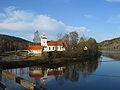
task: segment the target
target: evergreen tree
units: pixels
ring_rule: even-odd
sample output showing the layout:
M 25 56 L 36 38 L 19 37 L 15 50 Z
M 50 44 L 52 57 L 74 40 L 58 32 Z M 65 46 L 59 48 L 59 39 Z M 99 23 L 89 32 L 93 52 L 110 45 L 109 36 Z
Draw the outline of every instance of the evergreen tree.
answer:
M 37 31 L 34 33 L 34 37 L 33 42 L 36 43 L 40 43 L 40 39 L 39 32 Z

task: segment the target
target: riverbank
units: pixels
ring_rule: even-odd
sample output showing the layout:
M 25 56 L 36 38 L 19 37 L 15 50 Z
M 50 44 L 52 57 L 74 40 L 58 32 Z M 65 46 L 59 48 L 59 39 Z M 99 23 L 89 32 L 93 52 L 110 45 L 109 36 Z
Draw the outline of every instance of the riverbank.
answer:
M 90 60 L 89 61 L 93 60 L 97 60 L 98 57 L 83 57 L 81 58 L 60 58 L 50 59 L 46 59 L 32 60 L 26 59 L 28 60 L 24 59 L 26 60 L 18 60 L 14 61 L 16 60 L 10 61 L 11 60 L 5 61 L 0 61 L 0 68 L 3 69 L 14 68 L 23 67 L 38 66 L 50 66 L 48 67 L 55 66 L 64 65 L 66 63 L 71 62 L 84 61 L 88 60 L 86 61 Z

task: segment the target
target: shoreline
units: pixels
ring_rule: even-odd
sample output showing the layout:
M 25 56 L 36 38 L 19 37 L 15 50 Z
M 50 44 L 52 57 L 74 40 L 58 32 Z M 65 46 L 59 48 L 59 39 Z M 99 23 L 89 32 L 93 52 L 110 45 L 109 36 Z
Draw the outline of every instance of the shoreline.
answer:
M 44 59 L 34 60 L 28 60 L 30 59 L 26 60 L 22 60 L 18 61 L 19 60 L 14 61 L 16 60 L 12 61 L 1 61 L 0 64 L 0 68 L 3 69 L 16 68 L 23 67 L 38 66 L 55 66 L 64 65 L 65 63 L 72 62 L 80 62 L 87 61 L 98 60 L 96 59 L 100 57 L 83 57 L 81 58 L 59 58 L 51 59 L 47 60 L 47 59 L 42 60 Z

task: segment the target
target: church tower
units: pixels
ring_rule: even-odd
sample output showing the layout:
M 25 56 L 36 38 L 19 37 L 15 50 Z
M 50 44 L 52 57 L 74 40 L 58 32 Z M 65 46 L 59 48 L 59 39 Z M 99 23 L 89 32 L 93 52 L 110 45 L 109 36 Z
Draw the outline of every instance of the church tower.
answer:
M 47 38 L 45 34 L 45 33 L 44 31 L 41 37 L 41 46 L 47 46 Z

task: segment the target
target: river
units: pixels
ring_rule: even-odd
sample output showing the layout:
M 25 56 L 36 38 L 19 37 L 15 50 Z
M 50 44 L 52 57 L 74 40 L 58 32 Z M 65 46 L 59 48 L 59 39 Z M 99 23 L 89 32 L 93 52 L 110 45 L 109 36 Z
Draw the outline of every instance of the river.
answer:
M 88 60 L 80 62 L 68 63 L 60 67 L 57 67 L 53 65 L 53 67 L 47 67 L 35 66 L 23 68 L 8 69 L 11 73 L 17 76 L 19 76 L 27 80 L 34 82 L 37 86 L 46 88 L 46 90 L 108 90 L 120 90 L 120 60 L 119 58 L 117 59 L 111 56 L 107 55 L 102 55 L 101 57 L 96 60 Z M 8 79 L 3 76 L 2 75 L 1 80 L 9 89 L 10 90 L 27 90 L 27 89 L 15 83 L 15 82 Z

